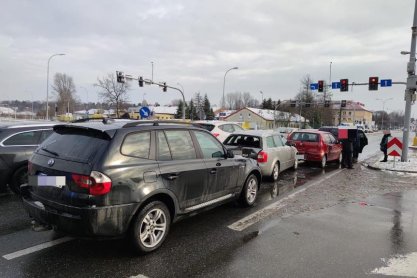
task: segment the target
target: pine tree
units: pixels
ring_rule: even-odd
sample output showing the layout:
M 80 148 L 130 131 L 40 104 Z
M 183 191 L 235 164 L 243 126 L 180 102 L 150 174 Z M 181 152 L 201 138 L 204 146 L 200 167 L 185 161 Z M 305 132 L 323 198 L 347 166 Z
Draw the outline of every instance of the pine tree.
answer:
M 207 96 L 207 94 L 205 94 L 204 99 L 204 105 L 203 105 L 205 117 L 206 120 L 213 120 L 214 118 L 214 113 L 211 107 L 210 101 L 209 100 Z

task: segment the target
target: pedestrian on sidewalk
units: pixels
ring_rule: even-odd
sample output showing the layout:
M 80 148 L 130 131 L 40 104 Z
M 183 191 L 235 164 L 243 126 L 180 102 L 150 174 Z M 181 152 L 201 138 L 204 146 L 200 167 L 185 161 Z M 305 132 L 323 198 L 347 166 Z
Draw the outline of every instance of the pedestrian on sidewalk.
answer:
M 387 154 L 387 146 L 389 138 L 391 135 L 391 134 L 389 130 L 386 130 L 383 132 L 384 134 L 380 143 L 380 149 L 384 154 L 384 159 L 379 162 L 387 162 L 388 155 Z

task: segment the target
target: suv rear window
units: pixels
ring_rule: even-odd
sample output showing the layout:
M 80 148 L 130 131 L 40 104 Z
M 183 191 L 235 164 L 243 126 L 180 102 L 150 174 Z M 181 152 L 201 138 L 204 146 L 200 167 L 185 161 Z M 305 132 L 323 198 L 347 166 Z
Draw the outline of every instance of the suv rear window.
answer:
M 85 132 L 77 130 L 70 131 L 66 129 L 65 134 L 54 132 L 43 142 L 36 152 L 44 152 L 50 154 L 57 155 L 57 157 L 74 161 L 87 162 L 93 160 L 96 155 L 102 153 L 109 143 L 109 139 L 100 138 L 100 137 L 91 132 Z
M 319 135 L 314 133 L 296 132 L 291 136 L 291 139 L 296 141 L 311 142 L 319 142 Z

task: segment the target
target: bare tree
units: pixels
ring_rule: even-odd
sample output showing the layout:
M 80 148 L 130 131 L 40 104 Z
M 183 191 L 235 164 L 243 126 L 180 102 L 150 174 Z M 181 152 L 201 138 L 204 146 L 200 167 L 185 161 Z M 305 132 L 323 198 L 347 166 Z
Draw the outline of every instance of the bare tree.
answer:
M 53 92 L 57 98 L 57 103 L 58 113 L 62 114 L 71 110 L 74 111 L 74 108 L 78 100 L 76 96 L 76 91 L 74 83 L 73 78 L 63 73 L 56 73 L 54 77 Z
M 127 103 L 128 99 L 127 93 L 129 89 L 129 83 L 118 83 L 114 74 L 111 73 L 101 79 L 97 77 L 97 83 L 93 85 L 101 88 L 99 94 L 102 99 L 102 101 L 107 102 L 116 107 L 116 114 L 118 118 L 121 108 Z

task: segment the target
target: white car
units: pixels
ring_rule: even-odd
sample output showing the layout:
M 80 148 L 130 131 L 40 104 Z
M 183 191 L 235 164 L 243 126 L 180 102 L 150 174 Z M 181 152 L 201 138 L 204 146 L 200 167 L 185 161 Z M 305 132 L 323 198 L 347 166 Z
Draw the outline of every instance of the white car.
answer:
M 223 142 L 231 133 L 236 132 L 244 131 L 244 130 L 241 126 L 237 124 L 232 122 L 220 121 L 195 121 L 194 123 L 199 124 L 197 125 L 209 131 L 221 142 Z

